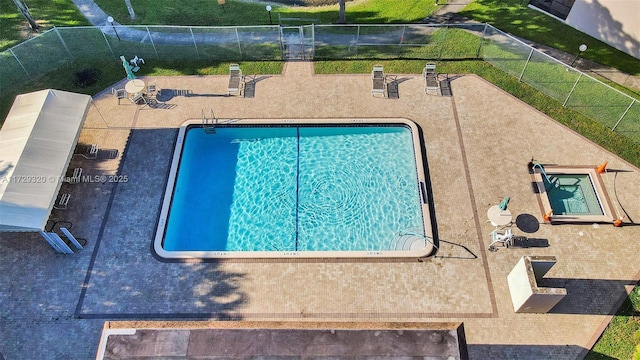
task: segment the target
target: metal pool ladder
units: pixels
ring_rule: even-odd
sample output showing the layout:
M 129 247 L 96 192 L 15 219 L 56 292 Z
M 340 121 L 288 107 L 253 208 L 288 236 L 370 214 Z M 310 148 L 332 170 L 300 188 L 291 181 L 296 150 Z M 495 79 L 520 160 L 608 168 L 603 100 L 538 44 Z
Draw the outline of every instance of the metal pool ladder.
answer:
M 210 118 L 206 118 L 204 109 L 201 110 L 202 123 L 203 127 L 204 130 L 206 134 L 215 134 L 216 132 L 215 125 L 219 124 L 218 123 L 218 120 L 214 115 L 213 109 L 211 107 L 210 112 Z

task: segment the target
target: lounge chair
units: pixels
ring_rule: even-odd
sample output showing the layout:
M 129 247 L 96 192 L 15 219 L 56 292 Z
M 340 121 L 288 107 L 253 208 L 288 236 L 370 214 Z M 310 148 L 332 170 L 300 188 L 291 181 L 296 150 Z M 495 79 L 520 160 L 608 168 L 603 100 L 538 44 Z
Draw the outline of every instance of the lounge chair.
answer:
M 53 208 L 54 207 L 56 209 L 60 209 L 62 210 L 67 208 L 71 195 L 67 193 L 60 195 L 58 202 L 54 204 Z
M 125 89 L 118 89 L 112 88 L 112 94 L 115 95 L 118 100 L 118 104 L 120 104 L 120 100 L 126 98 L 127 98 L 128 95 Z
M 244 80 L 243 91 L 245 99 L 246 98 L 254 98 L 255 96 L 255 89 L 257 80 L 256 79 L 256 75 L 247 75 Z M 247 76 L 251 80 L 247 81 Z
M 229 68 L 228 96 L 233 93 L 239 95 L 241 94 L 241 87 L 242 73 L 240 68 L 238 64 L 231 64 Z
M 372 88 L 371 92 L 372 96 L 376 96 L 376 94 L 381 94 L 384 98 L 385 94 L 385 77 L 383 67 L 382 65 L 374 65 L 372 72 Z
M 435 63 L 427 63 L 424 68 L 422 76 L 425 81 L 425 93 L 429 94 L 434 91 L 437 96 L 439 93 L 439 86 L 437 78 L 436 65 Z
M 83 168 L 75 168 L 73 171 L 72 175 L 68 176 L 66 176 L 64 180 L 69 183 L 72 184 L 76 184 L 80 182 L 81 181 L 82 169 Z
M 79 155 L 80 155 L 87 159 L 96 159 L 98 154 L 98 145 L 96 144 L 92 144 L 91 146 L 87 147 L 85 152 L 83 153 L 79 153 Z

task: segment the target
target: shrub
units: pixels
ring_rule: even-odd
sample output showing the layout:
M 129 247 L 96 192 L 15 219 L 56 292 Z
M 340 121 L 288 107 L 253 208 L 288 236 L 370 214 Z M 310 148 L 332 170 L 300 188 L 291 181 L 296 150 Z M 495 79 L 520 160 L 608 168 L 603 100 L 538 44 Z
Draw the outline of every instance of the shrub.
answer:
M 88 68 L 75 72 L 75 78 L 74 85 L 80 88 L 84 88 L 92 85 L 96 83 L 100 78 L 100 73 L 97 69 L 93 68 Z

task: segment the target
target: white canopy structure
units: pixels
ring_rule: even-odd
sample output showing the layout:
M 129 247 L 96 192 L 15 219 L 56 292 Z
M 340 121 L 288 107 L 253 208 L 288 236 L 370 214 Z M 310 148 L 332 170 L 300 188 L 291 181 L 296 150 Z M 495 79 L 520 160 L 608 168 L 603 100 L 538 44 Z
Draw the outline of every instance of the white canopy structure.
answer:
M 17 96 L 11 109 L 0 131 L 0 231 L 43 231 L 60 189 L 63 177 L 76 145 L 91 102 L 91 96 L 57 90 L 48 89 Z

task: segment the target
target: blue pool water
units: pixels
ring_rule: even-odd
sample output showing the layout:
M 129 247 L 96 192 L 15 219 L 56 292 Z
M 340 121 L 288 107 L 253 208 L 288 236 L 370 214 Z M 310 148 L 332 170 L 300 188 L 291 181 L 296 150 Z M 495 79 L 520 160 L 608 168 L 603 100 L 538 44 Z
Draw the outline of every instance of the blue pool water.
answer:
M 187 129 L 166 226 L 163 247 L 166 251 L 333 251 L 388 250 L 395 234 L 410 229 L 424 235 L 424 224 L 412 134 L 410 128 L 399 126 L 328 127 L 324 126 L 292 127 L 216 127 L 216 134 L 207 134 L 200 126 Z
M 555 215 L 603 215 L 603 211 L 590 178 L 589 174 L 575 175 L 563 175 L 555 174 L 550 176 L 551 184 L 545 178 L 544 183 L 547 190 L 547 194 L 552 208 Z

